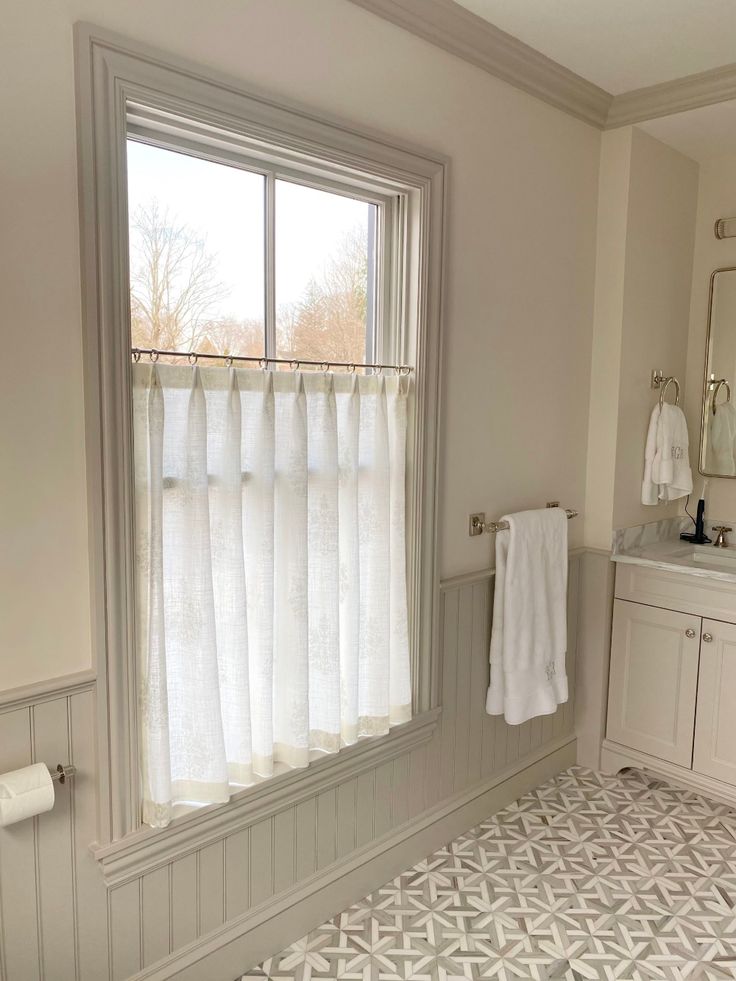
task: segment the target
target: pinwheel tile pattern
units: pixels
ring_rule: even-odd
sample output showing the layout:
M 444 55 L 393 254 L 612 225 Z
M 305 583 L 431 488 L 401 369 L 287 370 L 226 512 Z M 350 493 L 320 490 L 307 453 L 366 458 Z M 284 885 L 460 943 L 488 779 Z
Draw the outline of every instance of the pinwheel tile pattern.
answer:
M 615 777 L 573 767 L 532 791 L 275 956 L 246 972 L 240 981 L 323 981 L 445 981 L 485 979 L 546 981 L 550 979 L 630 981 L 736 979 L 736 811 L 632 770 Z

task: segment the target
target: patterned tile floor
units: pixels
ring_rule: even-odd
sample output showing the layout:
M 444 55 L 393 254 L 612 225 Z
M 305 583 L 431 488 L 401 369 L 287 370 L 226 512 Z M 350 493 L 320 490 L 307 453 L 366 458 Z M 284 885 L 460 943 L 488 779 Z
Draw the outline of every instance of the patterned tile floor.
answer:
M 574 766 L 528 794 L 243 976 L 241 981 L 271 979 L 363 981 L 410 981 L 592 979 L 624 981 L 736 979 L 736 811 L 634 771 L 612 778 Z

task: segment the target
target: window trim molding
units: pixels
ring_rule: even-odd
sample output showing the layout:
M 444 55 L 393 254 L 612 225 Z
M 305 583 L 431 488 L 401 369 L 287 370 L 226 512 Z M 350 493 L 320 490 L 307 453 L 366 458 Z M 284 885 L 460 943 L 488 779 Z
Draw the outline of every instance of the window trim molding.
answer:
M 417 326 L 407 332 L 405 356 L 416 365 L 414 441 L 409 454 L 415 465 L 408 488 L 411 522 L 406 535 L 413 544 L 408 560 L 413 699 L 414 714 L 421 716 L 437 706 L 439 686 L 437 516 L 442 297 L 448 158 L 378 133 L 244 87 L 239 81 L 84 22 L 74 27 L 77 116 L 86 440 L 93 645 L 98 666 L 98 841 L 103 845 L 148 833 L 140 830 L 134 641 L 134 583 L 130 360 L 127 337 L 121 328 L 129 318 L 125 152 L 127 100 L 187 115 L 251 139 L 275 142 L 297 157 L 331 159 L 407 192 L 407 250 L 413 284 L 404 321 Z M 391 755 L 392 732 L 379 743 Z
M 435 731 L 441 710 L 434 707 L 381 737 L 361 739 L 357 744 L 312 763 L 308 767 L 284 773 L 233 795 L 227 804 L 206 806 L 175 818 L 166 829 L 142 828 L 125 839 L 106 845 L 93 845 L 91 851 L 97 860 L 107 886 L 120 885 L 167 864 L 195 850 L 199 850 L 282 809 L 312 798 L 399 756 L 407 754 L 429 742 Z

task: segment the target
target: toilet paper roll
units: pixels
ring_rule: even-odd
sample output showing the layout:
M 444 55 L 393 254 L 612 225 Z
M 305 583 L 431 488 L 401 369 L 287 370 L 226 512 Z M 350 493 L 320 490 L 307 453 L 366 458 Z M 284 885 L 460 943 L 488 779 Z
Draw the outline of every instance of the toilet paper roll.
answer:
M 54 804 L 55 796 L 54 787 L 49 770 L 43 762 L 25 768 L 0 774 L 0 827 L 4 827 L 51 810 Z

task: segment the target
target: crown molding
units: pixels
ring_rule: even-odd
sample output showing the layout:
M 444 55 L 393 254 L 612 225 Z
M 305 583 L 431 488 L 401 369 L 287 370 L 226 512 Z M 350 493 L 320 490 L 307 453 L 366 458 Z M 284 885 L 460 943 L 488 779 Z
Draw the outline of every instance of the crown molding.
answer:
M 350 0 L 355 4 L 554 106 L 599 128 L 612 129 L 713 104 L 736 99 L 736 63 L 630 91 L 614 96 L 551 59 L 452 0 Z
M 709 105 L 736 99 L 736 64 L 731 64 L 670 81 L 630 91 L 614 97 L 609 110 L 605 128 L 616 128 Z
M 458 4 L 452 0 L 350 0 L 355 4 L 397 25 L 528 93 L 598 128 L 605 127 L 612 95 L 578 75 Z

